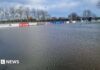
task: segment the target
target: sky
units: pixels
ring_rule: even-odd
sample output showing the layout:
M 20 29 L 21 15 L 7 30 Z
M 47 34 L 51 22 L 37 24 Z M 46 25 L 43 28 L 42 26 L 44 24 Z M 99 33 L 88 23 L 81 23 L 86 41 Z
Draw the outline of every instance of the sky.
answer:
M 38 9 L 42 9 L 48 11 L 49 14 L 54 17 L 66 17 L 71 13 L 75 12 L 79 15 L 81 16 L 84 10 L 90 10 L 95 14 L 98 16 L 100 16 L 100 12 L 99 14 L 100 10 L 100 7 L 99 9 L 96 5 L 99 0 L 0 0 L 0 7 L 4 7 L 17 6 L 22 6 Z

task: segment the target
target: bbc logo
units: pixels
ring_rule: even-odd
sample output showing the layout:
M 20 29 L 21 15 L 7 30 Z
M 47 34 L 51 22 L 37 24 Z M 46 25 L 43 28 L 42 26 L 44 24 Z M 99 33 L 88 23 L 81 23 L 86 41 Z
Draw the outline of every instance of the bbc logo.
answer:
M 0 64 L 4 65 L 5 64 L 19 64 L 20 63 L 19 60 L 9 60 L 1 59 L 0 62 Z
M 5 64 L 5 59 L 1 59 L 0 63 L 3 64 Z

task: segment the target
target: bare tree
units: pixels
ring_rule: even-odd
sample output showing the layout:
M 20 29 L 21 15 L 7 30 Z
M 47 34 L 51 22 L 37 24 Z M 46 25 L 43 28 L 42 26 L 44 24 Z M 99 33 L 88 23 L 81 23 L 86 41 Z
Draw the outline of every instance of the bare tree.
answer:
M 50 17 L 47 11 L 41 10 L 37 10 L 36 13 L 37 18 L 36 16 L 36 18 L 40 20 L 44 20 L 49 18 Z
M 7 8 L 4 12 L 5 16 L 5 19 L 8 20 L 9 20 L 9 10 Z M 6 11 L 7 11 L 7 12 L 6 13 Z
M 83 17 L 96 17 L 96 14 L 89 10 L 84 10 L 83 13 Z
M 25 8 L 24 12 L 27 19 L 29 19 L 30 15 L 30 9 L 29 8 Z
M 100 8 L 100 0 L 97 2 L 97 7 Z
M 76 14 L 78 13 L 72 12 L 74 13 L 69 14 L 68 18 L 71 20 L 76 20 L 80 17 Z
M 92 16 L 92 12 L 89 10 L 84 10 L 83 13 L 83 17 L 91 17 Z
M 3 18 L 3 10 L 4 9 L 0 8 L 0 20 L 4 19 Z
M 20 19 L 24 19 L 22 18 L 23 16 L 23 7 L 21 5 L 17 10 L 16 8 L 16 13 L 19 15 Z
M 5 20 L 5 9 L 2 9 L 2 20 Z
M 13 7 L 9 8 L 9 10 L 10 18 L 15 19 L 15 12 L 16 14 L 15 9 L 16 8 Z
M 41 11 L 41 19 L 45 20 L 46 19 L 49 17 L 48 12 L 46 11 L 41 10 L 40 13 Z
M 83 13 L 83 20 L 89 21 L 93 21 L 91 20 L 96 18 L 96 16 L 92 11 L 88 10 L 84 10 Z
M 21 19 L 19 20 L 25 19 L 29 19 L 31 17 L 35 19 L 42 20 L 46 19 L 50 17 L 47 11 L 37 9 L 37 10 L 33 8 L 34 9 L 31 9 L 27 7 L 20 6 L 18 7 L 14 7 L 4 8 L 0 8 L 0 19 L 5 20 L 5 19 L 8 20 L 12 19 L 10 20 Z
M 30 13 L 31 13 L 31 15 L 35 20 L 37 16 L 37 14 L 36 9 L 32 9 Z

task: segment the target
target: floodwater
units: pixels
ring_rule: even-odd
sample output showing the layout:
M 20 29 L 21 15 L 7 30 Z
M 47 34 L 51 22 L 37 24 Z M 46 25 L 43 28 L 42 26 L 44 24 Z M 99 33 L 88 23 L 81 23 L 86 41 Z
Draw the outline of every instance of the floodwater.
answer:
M 0 63 L 0 70 L 100 70 L 100 24 L 52 24 L 50 25 L 44 25 L 27 27 L 17 28 L 19 27 L 13 28 L 1 28 L 0 31 L 0 59 L 11 60 L 18 60 L 21 62 L 18 64 L 9 64 L 1 65 Z

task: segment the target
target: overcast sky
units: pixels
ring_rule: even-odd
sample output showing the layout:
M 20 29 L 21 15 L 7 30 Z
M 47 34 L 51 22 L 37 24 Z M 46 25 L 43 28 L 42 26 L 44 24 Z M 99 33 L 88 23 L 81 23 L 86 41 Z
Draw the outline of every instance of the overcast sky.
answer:
M 96 6 L 96 2 L 97 4 L 98 0 L 0 0 L 0 6 L 2 7 L 17 6 L 24 5 L 22 6 L 27 6 L 31 8 L 42 9 L 47 10 L 52 16 L 65 17 L 70 13 L 75 12 L 79 14 L 80 15 L 82 15 L 83 10 L 88 9 L 89 9 L 98 16 L 100 16 L 100 8 L 99 10 Z

